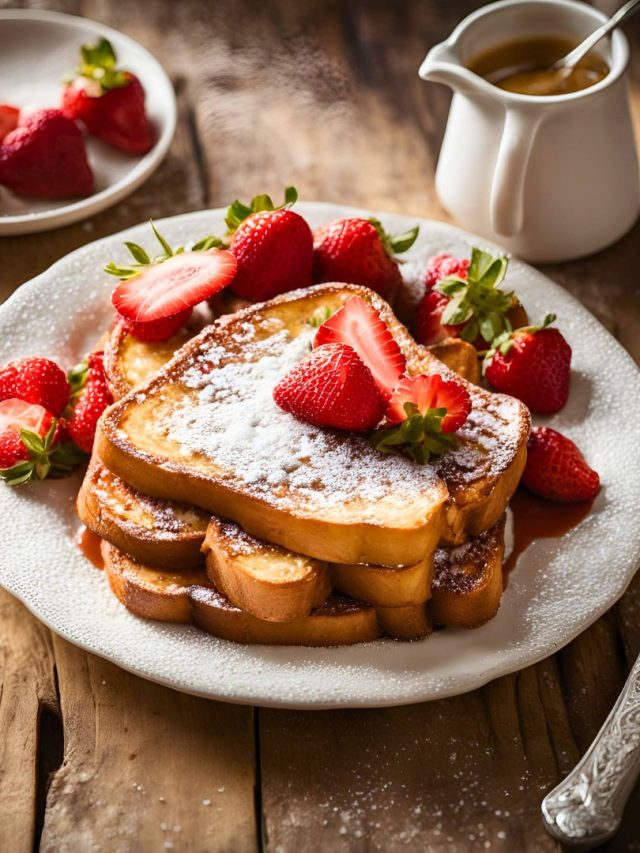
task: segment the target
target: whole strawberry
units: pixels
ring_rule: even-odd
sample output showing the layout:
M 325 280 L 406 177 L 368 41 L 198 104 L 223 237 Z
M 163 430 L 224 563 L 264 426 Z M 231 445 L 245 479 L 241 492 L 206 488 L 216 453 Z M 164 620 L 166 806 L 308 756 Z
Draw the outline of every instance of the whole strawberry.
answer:
M 352 347 L 342 343 L 332 343 L 318 347 L 279 381 L 273 392 L 274 402 L 283 409 L 299 418 L 317 426 L 354 431 L 365 431 L 371 429 L 381 420 L 385 407 L 385 403 L 368 368 Z
M 7 134 L 0 147 L 0 182 L 18 195 L 36 198 L 69 198 L 90 195 L 94 186 L 93 175 L 88 162 L 82 133 L 74 122 L 55 109 L 44 109 L 31 114 L 14 130 Z
M 489 253 L 474 247 L 469 261 L 444 254 L 438 255 L 430 260 L 425 278 L 426 292 L 418 308 L 414 331 L 416 339 L 420 344 L 429 345 L 437 343 L 447 337 L 459 337 L 473 344 L 479 349 L 486 349 L 496 336 L 516 325 L 522 325 L 528 321 L 526 313 L 513 292 L 505 292 L 500 288 L 507 271 L 508 259 L 501 255 L 494 256 Z
M 344 282 L 368 287 L 390 300 L 402 281 L 398 262 L 394 256 L 409 249 L 416 240 L 419 228 L 415 227 L 408 232 L 394 237 L 387 235 L 380 222 L 372 217 L 368 219 L 358 218 L 345 218 L 336 220 L 314 231 L 313 276 L 315 282 Z
M 70 390 L 66 375 L 59 366 L 49 359 L 36 357 L 27 357 L 9 363 L 0 369 L 0 401 L 14 398 L 41 405 L 55 416 L 59 416 L 69 402 Z
M 107 385 L 104 369 L 103 352 L 93 352 L 88 359 L 88 365 L 84 387 L 80 392 L 68 425 L 68 432 L 70 437 L 80 449 L 87 453 L 91 453 L 93 446 L 97 422 L 104 411 L 113 401 Z
M 145 110 L 145 92 L 138 78 L 130 72 L 118 69 L 116 55 L 108 39 L 101 38 L 95 45 L 81 47 L 81 64 L 63 92 L 62 109 L 65 115 L 72 119 L 82 121 L 89 133 L 126 152 L 137 155 L 146 153 L 153 144 L 151 129 Z
M 600 480 L 598 473 L 589 467 L 582 454 L 573 441 L 550 427 L 533 427 L 528 443 L 528 454 L 522 482 L 527 488 L 542 497 L 550 500 L 562 502 L 575 502 L 592 498 L 599 492 Z
M 62 477 L 72 472 L 85 457 L 74 445 L 68 442 L 64 427 L 41 405 L 26 402 L 15 398 L 0 402 L 0 478 L 9 485 L 16 486 L 50 477 Z
M 541 326 L 529 326 L 506 333 L 496 338 L 485 358 L 484 367 L 485 376 L 497 390 L 517 397 L 534 412 L 542 414 L 552 414 L 561 410 L 566 403 L 569 392 L 572 349 L 559 330 L 549 326 L 555 319 L 555 315 L 549 314 Z
M 456 276 L 463 279 L 467 279 L 470 260 L 466 258 L 457 258 L 447 253 L 440 253 L 429 260 L 425 277 L 425 285 L 428 290 L 434 287 L 442 280 L 451 276 Z
M 249 206 L 237 200 L 228 207 L 226 223 L 232 236 L 230 250 L 237 260 L 237 272 L 230 288 L 238 296 L 253 302 L 267 300 L 279 294 L 311 285 L 313 238 L 310 228 L 304 219 L 288 208 L 297 200 L 297 191 L 292 186 L 285 190 L 285 204 L 275 209 L 269 195 L 256 195 Z

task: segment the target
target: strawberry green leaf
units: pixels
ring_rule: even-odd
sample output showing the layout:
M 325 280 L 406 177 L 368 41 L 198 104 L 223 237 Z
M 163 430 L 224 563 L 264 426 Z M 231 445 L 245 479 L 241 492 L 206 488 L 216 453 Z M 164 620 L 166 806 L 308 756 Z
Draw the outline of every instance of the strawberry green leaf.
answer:
M 285 201 L 284 206 L 290 206 L 294 204 L 298 199 L 298 193 L 296 188 L 292 186 L 288 186 L 285 190 L 285 196 L 284 194 Z
M 416 226 L 408 231 L 398 235 L 393 236 L 389 238 L 389 245 L 393 254 L 400 254 L 412 247 L 416 240 L 419 232 L 419 226 Z
M 254 197 L 251 202 L 251 208 L 252 212 L 265 211 L 272 211 L 274 207 L 271 197 L 266 194 L 261 194 Z
M 98 82 L 103 92 L 115 88 L 120 88 L 129 85 L 129 78 L 125 71 L 117 69 L 117 59 L 111 43 L 105 38 L 101 38 L 95 45 L 82 45 L 81 50 L 81 63 L 77 71 L 77 75 Z
M 86 385 L 88 370 L 88 361 L 85 357 L 83 361 L 77 364 L 67 372 L 67 377 L 70 387 L 70 403 L 73 404 L 77 399 Z
M 145 250 L 139 245 L 126 240 L 125 244 L 136 261 L 142 265 L 147 265 L 151 263 L 151 259 Z
M 0 470 L 0 478 L 6 483 L 11 486 L 17 486 L 25 484 L 31 481 L 34 476 L 34 466 L 32 461 L 23 461 L 7 469 Z
M 456 276 L 448 276 L 438 282 L 437 290 L 448 296 L 452 297 L 466 290 L 467 286 L 467 280 Z
M 206 251 L 212 248 L 223 248 L 226 244 L 219 238 L 214 235 L 209 235 L 199 240 L 188 246 L 188 251 Z
M 457 446 L 456 438 L 451 433 L 442 433 L 441 428 L 442 419 L 447 413 L 446 408 L 430 409 L 425 415 L 421 415 L 414 403 L 405 403 L 404 408 L 408 417 L 399 424 L 374 431 L 370 437 L 371 445 L 382 453 L 407 456 L 419 464 L 425 464 L 434 456 L 440 455 Z
M 442 321 L 444 325 L 456 325 L 465 322 L 470 319 L 473 313 L 473 309 L 464 293 L 453 298 L 445 307 L 442 316 Z

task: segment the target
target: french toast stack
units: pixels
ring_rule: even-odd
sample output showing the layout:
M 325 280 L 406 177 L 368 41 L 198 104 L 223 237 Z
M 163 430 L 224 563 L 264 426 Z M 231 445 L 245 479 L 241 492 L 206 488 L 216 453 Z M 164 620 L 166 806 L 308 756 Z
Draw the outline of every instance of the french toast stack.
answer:
M 160 345 L 134 341 L 116 326 L 105 349 L 105 366 L 115 402 L 101 417 L 92 459 L 77 500 L 81 521 L 103 539 L 102 550 L 111 589 L 130 610 L 144 618 L 194 623 L 218 637 L 245 643 L 324 645 L 352 644 L 386 635 L 400 639 L 427 637 L 434 626 L 477 627 L 496 614 L 501 599 L 505 508 L 525 466 L 529 411 L 515 399 L 478 388 L 476 351 L 462 340 L 445 342 L 433 350 L 417 345 L 381 297 L 363 287 L 324 283 L 222 317 L 188 341 L 182 335 Z M 457 447 L 421 466 L 402 456 L 381 454 L 363 436 L 317 428 L 280 410 L 271 399 L 275 382 L 308 352 L 319 321 L 355 295 L 373 304 L 406 356 L 409 373 L 437 373 L 465 384 L 473 402 L 470 416 L 459 431 Z

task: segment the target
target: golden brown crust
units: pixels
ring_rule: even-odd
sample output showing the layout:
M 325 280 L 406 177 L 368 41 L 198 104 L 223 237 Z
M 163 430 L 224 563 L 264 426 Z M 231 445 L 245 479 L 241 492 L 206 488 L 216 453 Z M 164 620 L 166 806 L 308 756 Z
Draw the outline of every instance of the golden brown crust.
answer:
M 136 560 L 144 564 L 169 569 L 190 569 L 202 566 L 205 560 L 201 552 L 209 516 L 189 506 L 163 502 L 139 493 L 107 469 L 94 454 L 91 460 L 77 498 L 76 508 L 80 519 L 90 530 Z
M 106 339 L 104 346 L 104 367 L 108 386 L 114 400 L 119 400 L 127 394 L 135 387 L 145 381 L 171 359 L 177 350 L 194 335 L 195 331 L 183 329 L 166 342 L 146 342 L 138 340 L 127 332 L 126 325 L 123 321 L 116 321 Z
M 435 570 L 430 605 L 431 615 L 435 623 L 448 627 L 473 628 L 480 626 L 495 616 L 499 608 L 503 590 L 502 566 L 504 550 L 505 515 L 491 529 L 463 545 L 449 549 L 439 549 L 435 556 Z
M 238 525 L 213 517 L 209 524 L 203 548 L 206 555 L 206 570 L 210 581 L 236 606 L 262 620 L 284 622 L 302 618 L 324 603 L 331 591 L 330 575 L 326 564 L 249 537 Z
M 206 577 L 202 568 L 179 573 L 162 571 L 145 566 L 132 559 L 104 540 L 100 546 L 110 587 L 116 596 L 130 611 L 143 618 L 157 621 L 183 623 L 191 623 L 192 616 L 188 593 L 190 586 L 206 582 Z
M 372 640 L 381 636 L 383 632 L 374 607 L 334 594 L 320 607 L 304 618 L 285 623 L 265 621 L 242 611 L 233 605 L 210 584 L 191 587 L 189 593 L 194 619 L 198 626 L 216 636 L 239 643 L 250 644 L 318 646 L 331 646 L 348 645 Z

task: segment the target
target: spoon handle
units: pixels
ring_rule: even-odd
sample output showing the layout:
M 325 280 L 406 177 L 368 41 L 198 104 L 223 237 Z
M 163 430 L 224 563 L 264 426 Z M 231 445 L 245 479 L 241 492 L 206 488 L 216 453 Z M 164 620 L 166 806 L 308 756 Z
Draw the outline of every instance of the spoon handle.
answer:
M 572 68 L 603 38 L 621 23 L 635 12 L 640 6 L 640 0 L 629 0 L 625 4 L 618 9 L 614 14 L 575 48 L 558 62 L 554 67 L 559 68 Z
M 548 831 L 566 845 L 578 845 L 585 850 L 603 843 L 615 834 L 619 827 L 626 802 L 640 771 L 640 660 L 639 656 L 615 705 L 589 749 L 573 770 L 542 802 L 542 811 Z

